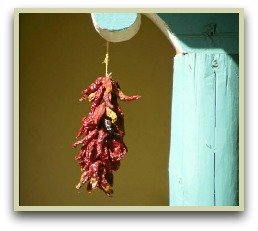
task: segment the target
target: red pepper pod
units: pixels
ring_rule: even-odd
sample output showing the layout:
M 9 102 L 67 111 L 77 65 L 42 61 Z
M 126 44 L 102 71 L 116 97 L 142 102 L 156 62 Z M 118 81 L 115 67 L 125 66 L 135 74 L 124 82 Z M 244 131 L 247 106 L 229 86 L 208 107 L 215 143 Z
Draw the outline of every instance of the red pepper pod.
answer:
M 103 151 L 100 157 L 102 162 L 105 167 L 106 165 L 106 168 L 111 170 L 112 168 L 110 160 L 109 161 L 110 152 L 107 146 L 106 141 L 103 145 Z
M 93 129 L 95 130 L 90 131 L 84 138 L 74 143 L 73 146 L 74 148 L 78 146 L 79 145 L 84 144 L 82 145 L 87 146 L 90 141 L 95 138 L 98 134 L 98 133 L 97 129 Z
M 104 141 L 105 143 L 106 138 L 108 135 L 107 131 L 106 131 L 103 129 L 102 128 L 99 132 L 97 142 L 97 153 L 96 158 L 99 158 L 100 156 L 100 159 L 103 153 L 104 155 L 103 151 L 104 145 Z
M 99 106 L 102 100 L 104 92 L 104 88 L 102 85 L 96 92 L 96 93 L 93 99 L 92 100 L 91 106 L 90 108 L 90 112 L 94 112 L 94 110 L 95 110 L 97 106 Z
M 114 107 L 111 102 L 112 96 L 110 92 L 104 92 L 103 100 L 104 100 L 106 107 L 108 107 L 112 109 Z
M 99 181 L 102 190 L 106 193 L 105 194 L 111 197 L 113 193 L 112 184 L 113 186 L 113 176 L 112 172 L 108 172 L 106 168 L 103 166 L 101 166 L 100 175 L 100 183 Z
M 83 96 L 86 100 L 90 94 L 95 92 L 103 83 L 103 77 L 100 77 L 96 79 L 89 87 L 82 91 L 83 95 Z
M 118 96 L 120 100 L 127 101 L 137 100 L 142 96 L 136 95 L 132 96 L 128 96 L 126 95 L 119 89 L 117 95 L 118 93 L 117 97 Z
M 99 105 L 95 110 L 92 117 L 93 117 L 93 120 L 95 124 L 99 124 L 100 121 L 105 112 L 106 108 L 104 103 L 103 103 Z

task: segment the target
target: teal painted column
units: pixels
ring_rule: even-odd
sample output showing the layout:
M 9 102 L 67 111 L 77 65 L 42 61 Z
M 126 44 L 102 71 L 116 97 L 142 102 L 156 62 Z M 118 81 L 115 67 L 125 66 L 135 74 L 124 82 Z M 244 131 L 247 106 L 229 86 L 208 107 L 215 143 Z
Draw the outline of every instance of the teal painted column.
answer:
M 183 55 L 176 55 L 174 61 L 174 71 L 171 128 L 171 143 L 169 165 L 170 201 L 170 206 L 187 206 L 238 205 L 238 92 L 238 66 L 237 59 L 224 53 L 218 54 L 206 53 L 190 53 Z

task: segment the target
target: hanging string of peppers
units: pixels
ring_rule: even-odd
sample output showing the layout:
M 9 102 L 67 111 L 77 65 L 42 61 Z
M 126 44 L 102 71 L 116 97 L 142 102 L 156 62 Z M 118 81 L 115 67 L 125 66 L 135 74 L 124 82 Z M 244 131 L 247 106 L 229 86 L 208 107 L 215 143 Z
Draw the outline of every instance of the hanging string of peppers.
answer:
M 75 158 L 81 168 L 82 173 L 79 182 L 76 187 L 78 189 L 85 185 L 88 192 L 98 188 L 104 191 L 108 196 L 112 196 L 113 192 L 113 171 L 119 170 L 120 162 L 128 151 L 126 146 L 123 141 L 123 138 L 125 134 L 124 127 L 124 114 L 121 107 L 118 103 L 118 99 L 125 101 L 137 100 L 141 97 L 137 95 L 133 96 L 128 96 L 123 93 L 117 81 L 116 81 L 111 78 L 111 74 L 107 74 L 109 57 L 108 56 L 108 43 L 107 45 L 107 53 L 104 62 L 106 65 L 106 76 L 99 77 L 87 88 L 83 92 L 80 101 L 88 100 L 91 104 L 88 115 L 82 119 L 82 125 L 76 137 L 77 141 L 73 145 L 74 148 L 80 145 L 81 149 Z

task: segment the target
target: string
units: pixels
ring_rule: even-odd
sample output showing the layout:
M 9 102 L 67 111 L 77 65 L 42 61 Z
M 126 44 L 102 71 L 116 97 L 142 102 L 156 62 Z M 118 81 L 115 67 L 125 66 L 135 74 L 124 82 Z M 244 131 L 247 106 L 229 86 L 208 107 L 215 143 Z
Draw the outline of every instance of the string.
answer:
M 109 58 L 109 43 L 107 40 L 106 49 L 106 55 L 104 60 L 103 63 L 105 63 L 105 76 L 109 76 L 108 72 Z

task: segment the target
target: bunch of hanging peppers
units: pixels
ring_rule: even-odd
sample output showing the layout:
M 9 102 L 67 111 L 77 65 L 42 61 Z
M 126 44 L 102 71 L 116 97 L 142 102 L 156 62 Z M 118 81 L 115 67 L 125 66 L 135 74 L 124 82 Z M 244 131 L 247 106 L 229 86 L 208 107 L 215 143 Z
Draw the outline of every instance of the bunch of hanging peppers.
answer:
M 91 104 L 88 115 L 82 119 L 82 125 L 78 132 L 76 138 L 78 141 L 73 144 L 73 147 L 81 146 L 81 149 L 75 158 L 80 166 L 82 172 L 79 183 L 76 187 L 78 189 L 85 185 L 88 193 L 97 188 L 102 189 L 108 196 L 112 196 L 113 192 L 112 188 L 113 184 L 113 172 L 119 169 L 121 159 L 126 155 L 127 148 L 123 141 L 123 138 L 125 134 L 124 127 L 124 115 L 122 110 L 118 103 L 118 99 L 126 101 L 138 100 L 141 97 L 137 95 L 133 96 L 127 96 L 122 92 L 118 83 L 109 76 L 99 77 L 86 89 L 82 92 L 83 94 L 80 101 L 88 100 Z

